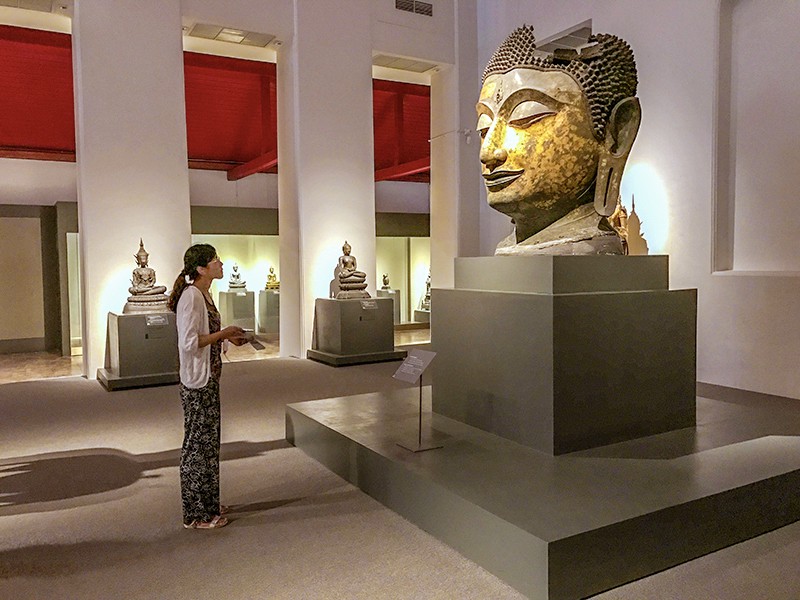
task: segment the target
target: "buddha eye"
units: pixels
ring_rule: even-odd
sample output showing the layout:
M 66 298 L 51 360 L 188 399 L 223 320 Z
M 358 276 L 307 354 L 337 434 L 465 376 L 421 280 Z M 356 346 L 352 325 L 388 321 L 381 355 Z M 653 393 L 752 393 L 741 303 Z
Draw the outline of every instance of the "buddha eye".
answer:
M 486 138 L 485 137 L 492 122 L 492 118 L 488 115 L 484 113 L 480 114 L 476 128 L 482 138 Z
M 509 124 L 516 128 L 525 128 L 549 116 L 556 114 L 552 109 L 536 101 L 528 100 L 530 101 L 524 101 L 515 106 L 509 117 Z

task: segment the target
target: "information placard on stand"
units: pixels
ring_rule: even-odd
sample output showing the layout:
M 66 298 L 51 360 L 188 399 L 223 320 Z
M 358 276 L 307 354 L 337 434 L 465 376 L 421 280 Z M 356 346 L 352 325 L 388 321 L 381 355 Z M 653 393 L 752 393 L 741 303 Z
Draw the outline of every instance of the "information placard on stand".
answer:
M 418 349 L 413 349 L 409 351 L 408 355 L 393 376 L 393 378 L 410 383 L 414 383 L 419 382 L 419 408 L 418 435 L 415 442 L 403 443 L 397 442 L 399 446 L 412 452 L 420 452 L 429 450 L 442 448 L 442 444 L 436 444 L 431 441 L 423 444 L 422 429 L 423 400 L 422 399 L 422 375 L 437 354 L 435 352 Z

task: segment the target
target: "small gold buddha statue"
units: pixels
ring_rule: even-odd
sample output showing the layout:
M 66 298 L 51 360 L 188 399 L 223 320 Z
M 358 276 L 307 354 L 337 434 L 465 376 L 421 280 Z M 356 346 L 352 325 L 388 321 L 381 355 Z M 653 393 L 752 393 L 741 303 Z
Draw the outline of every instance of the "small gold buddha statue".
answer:
M 270 290 L 280 290 L 280 284 L 275 273 L 273 266 L 269 266 L 269 272 L 267 278 L 266 285 L 265 289 Z

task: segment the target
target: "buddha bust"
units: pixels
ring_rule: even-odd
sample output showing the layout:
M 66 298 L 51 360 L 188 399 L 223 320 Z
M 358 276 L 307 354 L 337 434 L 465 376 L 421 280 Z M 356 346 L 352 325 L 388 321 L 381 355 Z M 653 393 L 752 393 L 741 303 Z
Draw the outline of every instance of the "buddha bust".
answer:
M 269 267 L 269 272 L 267 276 L 266 288 L 264 289 L 272 290 L 272 289 L 276 290 L 280 288 L 280 284 L 275 273 L 273 265 Z
M 138 266 L 132 271 L 131 286 L 127 289 L 131 295 L 123 310 L 124 314 L 136 312 L 162 312 L 167 310 L 166 304 L 167 299 L 165 286 L 156 286 L 156 275 L 154 269 L 148 266 L 149 253 L 145 249 L 141 237 L 139 251 L 133 256 Z
M 624 247 L 615 225 L 619 213 L 621 176 L 641 121 L 640 103 L 636 97 L 637 77 L 633 54 L 627 43 L 613 35 L 599 34 L 589 37 L 589 44 L 579 50 L 556 50 L 554 54 L 537 51 L 532 27 L 523 26 L 514 31 L 495 52 L 485 70 L 477 110 L 481 140 L 480 157 L 488 202 L 491 207 L 511 217 L 515 231 L 497 246 L 495 255 L 560 254 L 624 254 Z
M 355 257 L 351 255 L 351 247 L 346 240 L 342 248 L 343 255 L 339 257 L 336 269 L 339 291 L 336 295 L 336 299 L 369 298 L 370 296 L 366 289 L 367 286 L 365 273 L 357 270 L 357 261 Z
M 246 281 L 241 279 L 241 275 L 238 270 L 238 264 L 234 263 L 228 284 L 230 290 L 242 290 L 246 289 Z

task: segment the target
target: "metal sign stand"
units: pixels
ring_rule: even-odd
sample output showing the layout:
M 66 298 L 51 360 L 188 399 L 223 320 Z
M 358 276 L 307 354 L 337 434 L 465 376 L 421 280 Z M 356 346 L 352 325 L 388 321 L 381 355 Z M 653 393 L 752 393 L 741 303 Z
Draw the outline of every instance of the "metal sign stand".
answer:
M 412 350 L 405 362 L 395 375 L 396 378 L 408 381 L 408 375 L 412 374 L 409 365 L 413 365 L 413 373 L 418 372 L 419 392 L 418 433 L 416 443 L 403 443 L 399 442 L 396 444 L 406 450 L 416 453 L 430 450 L 443 448 L 443 445 L 430 442 L 423 444 L 422 434 L 423 404 L 422 376 L 425 369 L 432 360 L 435 353 L 416 350 Z M 405 376 L 400 375 L 403 371 L 406 371 Z M 417 355 L 422 352 L 426 355 Z M 417 364 L 412 364 L 416 361 Z

